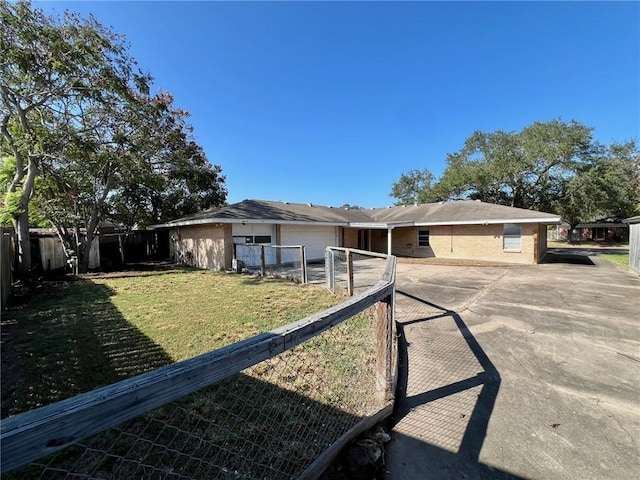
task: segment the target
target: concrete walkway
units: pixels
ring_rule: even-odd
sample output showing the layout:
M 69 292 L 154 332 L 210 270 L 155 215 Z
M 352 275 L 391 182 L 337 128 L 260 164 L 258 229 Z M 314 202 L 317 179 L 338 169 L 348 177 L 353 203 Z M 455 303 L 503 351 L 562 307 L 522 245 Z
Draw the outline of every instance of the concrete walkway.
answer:
M 387 449 L 387 480 L 506 478 L 549 479 L 619 479 L 640 478 L 640 277 L 601 258 L 591 257 L 588 265 L 558 263 L 521 267 L 455 267 L 398 263 L 397 307 L 402 365 L 392 439 Z

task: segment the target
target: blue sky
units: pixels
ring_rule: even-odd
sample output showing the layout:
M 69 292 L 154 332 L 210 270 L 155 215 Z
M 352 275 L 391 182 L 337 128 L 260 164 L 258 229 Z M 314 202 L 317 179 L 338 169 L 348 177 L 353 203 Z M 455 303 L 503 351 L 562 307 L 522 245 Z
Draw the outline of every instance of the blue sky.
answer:
M 376 2 L 34 2 L 49 13 L 69 9 L 85 15 L 92 12 L 99 22 L 126 36 L 141 67 L 155 77 L 155 86 L 173 94 L 176 105 L 189 111 L 196 137 L 212 163 L 220 164 L 227 179 L 229 204 L 249 198 L 340 206 L 345 203 L 376 208 L 392 204 L 391 187 L 404 171 L 427 168 L 438 177 L 445 167 L 446 154 L 457 151 L 474 131 L 518 130 L 534 122 L 555 119 L 576 120 L 594 128 L 594 137 L 602 142 L 640 140 L 640 2 Z

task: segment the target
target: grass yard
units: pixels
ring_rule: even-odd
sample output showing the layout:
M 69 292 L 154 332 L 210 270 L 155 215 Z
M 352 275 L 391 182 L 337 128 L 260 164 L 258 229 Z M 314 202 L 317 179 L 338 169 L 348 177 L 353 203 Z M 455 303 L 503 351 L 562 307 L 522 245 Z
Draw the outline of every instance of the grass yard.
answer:
M 599 253 L 598 255 L 604 258 L 613 263 L 624 267 L 628 267 L 629 263 L 629 253 Z
M 295 478 L 341 435 L 365 415 L 375 412 L 384 400 L 376 395 L 376 324 L 370 314 L 362 313 L 298 346 L 213 385 L 86 440 L 7 475 L 6 480 L 45 478 L 54 473 L 85 475 L 92 478 Z M 15 414 L 201 354 L 291 322 L 340 302 L 344 297 L 333 296 L 321 288 L 268 279 L 187 269 L 82 276 L 75 280 L 45 282 L 28 302 L 2 316 L 2 417 Z
M 25 305 L 2 314 L 2 417 L 34 408 L 210 351 L 288 323 L 337 303 L 340 299 L 317 287 L 296 285 L 289 282 L 190 269 L 178 269 L 169 271 L 127 272 L 120 274 L 88 275 L 75 280 L 44 282 Z

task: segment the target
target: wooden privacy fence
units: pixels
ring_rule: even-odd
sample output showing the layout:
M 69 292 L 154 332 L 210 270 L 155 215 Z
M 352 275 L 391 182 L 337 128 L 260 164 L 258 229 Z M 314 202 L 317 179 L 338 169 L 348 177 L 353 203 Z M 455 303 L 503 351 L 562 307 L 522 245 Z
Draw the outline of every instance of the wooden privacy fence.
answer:
M 338 305 L 285 326 L 218 350 L 50 405 L 4 419 L 0 427 L 1 461 L 2 473 L 9 472 L 8 478 L 70 478 L 317 478 L 344 444 L 392 413 L 397 370 L 394 313 L 396 258 L 381 258 L 382 273 L 375 285 Z
M 0 310 L 3 310 L 6 306 L 10 292 L 12 277 L 12 265 L 13 261 L 12 246 L 12 236 L 9 234 L 5 234 L 0 228 Z

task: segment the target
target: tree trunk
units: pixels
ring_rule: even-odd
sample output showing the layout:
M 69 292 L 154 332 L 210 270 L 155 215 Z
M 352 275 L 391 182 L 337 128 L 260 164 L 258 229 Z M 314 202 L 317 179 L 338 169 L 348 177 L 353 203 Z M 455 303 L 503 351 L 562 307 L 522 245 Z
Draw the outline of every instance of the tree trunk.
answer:
M 17 272 L 20 277 L 28 274 L 31 268 L 31 251 L 29 227 L 28 214 L 28 210 L 24 210 L 13 222 L 17 240 Z
M 90 256 L 93 240 L 98 237 L 96 234 L 98 229 L 99 219 L 99 205 L 94 205 L 89 219 L 86 225 L 86 234 L 79 247 L 78 255 L 79 273 L 87 273 L 89 266 Z M 106 198 L 106 194 L 101 197 L 101 206 Z
M 578 224 L 579 223 L 570 223 L 567 235 L 567 243 L 569 244 L 573 243 L 572 236 L 574 231 Z
M 79 248 L 78 257 L 78 267 L 79 273 L 87 273 L 89 267 L 90 255 L 92 245 L 94 236 L 88 233 L 84 240 L 82 240 Z

